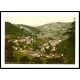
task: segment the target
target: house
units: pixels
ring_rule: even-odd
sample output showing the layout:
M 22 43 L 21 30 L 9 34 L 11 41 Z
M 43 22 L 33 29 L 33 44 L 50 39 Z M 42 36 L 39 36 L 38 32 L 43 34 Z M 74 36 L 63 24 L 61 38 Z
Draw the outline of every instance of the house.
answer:
M 59 42 L 63 41 L 61 40 L 57 41 Z
M 56 47 L 53 47 L 52 51 L 55 51 L 56 49 Z
M 15 43 L 16 43 L 19 41 L 17 40 L 12 41 Z
M 27 50 L 26 53 L 32 56 L 39 57 L 41 56 L 41 53 L 39 51 Z
M 14 46 L 12 47 L 16 50 L 18 50 L 18 48 Z
M 60 55 L 63 56 L 63 54 Z

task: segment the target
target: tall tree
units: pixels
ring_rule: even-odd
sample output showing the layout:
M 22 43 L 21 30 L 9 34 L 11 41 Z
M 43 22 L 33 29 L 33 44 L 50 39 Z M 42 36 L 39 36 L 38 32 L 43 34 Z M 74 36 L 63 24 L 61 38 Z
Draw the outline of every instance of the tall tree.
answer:
M 8 62 L 12 62 L 13 60 L 13 51 L 14 51 L 13 47 L 14 43 L 11 41 L 8 40 L 10 39 L 5 39 L 5 61 Z
M 65 35 L 68 35 L 68 39 L 67 39 L 63 41 L 59 44 L 55 47 L 57 47 L 57 50 L 56 51 L 61 54 L 64 54 L 65 59 L 66 59 L 65 63 L 70 63 L 71 64 L 75 63 L 75 22 L 76 21 L 72 22 L 71 26 L 73 26 L 66 31 L 68 32 L 65 32 Z

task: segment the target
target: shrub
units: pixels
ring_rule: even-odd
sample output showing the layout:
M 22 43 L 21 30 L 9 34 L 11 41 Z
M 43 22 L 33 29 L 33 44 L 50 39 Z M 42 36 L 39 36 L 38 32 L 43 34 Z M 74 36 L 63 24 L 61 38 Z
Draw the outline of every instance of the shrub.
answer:
M 31 63 L 38 64 L 42 64 L 43 62 L 44 61 L 40 59 L 42 58 L 36 57 L 34 57 L 31 61 Z
M 20 63 L 25 64 L 30 62 L 30 59 L 26 56 L 20 58 Z

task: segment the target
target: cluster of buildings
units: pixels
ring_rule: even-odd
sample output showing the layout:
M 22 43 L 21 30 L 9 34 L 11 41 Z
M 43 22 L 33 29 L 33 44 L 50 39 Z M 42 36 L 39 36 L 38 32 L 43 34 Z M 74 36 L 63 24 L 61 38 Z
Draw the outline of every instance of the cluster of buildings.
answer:
M 32 56 L 35 56 L 35 57 L 40 57 L 40 56 L 43 56 L 42 52 L 45 52 L 45 47 L 46 49 L 49 49 L 50 46 L 48 45 L 48 43 L 44 43 L 42 46 L 40 46 L 40 51 L 39 50 L 34 51 L 34 50 L 23 49 L 23 48 L 21 48 L 20 46 L 17 47 L 17 46 L 13 46 L 13 47 L 15 50 L 19 50 L 20 52 L 23 52 Z M 24 43 L 24 45 L 23 46 L 25 47 L 27 44 L 31 44 L 32 42 L 35 42 L 35 39 L 30 36 L 28 36 L 23 38 L 18 37 L 18 38 L 13 40 L 13 41 L 16 45 L 19 45 L 20 43 Z M 58 55 L 54 53 L 52 54 L 52 53 L 50 55 L 45 55 L 48 58 L 54 57 L 56 58 L 64 55 Z M 56 47 L 54 46 L 55 42 L 53 41 L 50 42 L 50 44 L 52 45 L 52 51 L 55 51 L 56 50 Z M 60 40 L 57 41 L 58 43 L 62 41 Z M 21 42 L 19 43 L 19 42 Z

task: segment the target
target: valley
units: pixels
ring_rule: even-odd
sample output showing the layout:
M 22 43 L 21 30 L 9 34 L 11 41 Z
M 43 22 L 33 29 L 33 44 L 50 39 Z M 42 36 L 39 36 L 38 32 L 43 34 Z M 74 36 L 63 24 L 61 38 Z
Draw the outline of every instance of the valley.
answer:
M 67 60 L 68 58 L 66 57 L 71 57 L 64 54 L 65 52 L 59 52 L 60 50 L 58 49 L 62 49 L 62 51 L 65 49 L 63 48 L 61 47 L 63 46 L 59 46 L 60 44 L 63 45 L 63 44 L 66 45 L 65 42 L 67 43 L 68 41 L 69 35 L 62 35 L 68 31 L 68 29 L 72 27 L 72 23 L 71 22 L 63 23 L 62 22 L 50 23 L 35 27 L 30 26 L 22 24 L 13 24 L 9 22 L 5 22 L 5 63 L 8 64 L 8 63 L 13 64 L 64 64 L 62 63 L 67 64 L 69 64 L 69 60 Z

